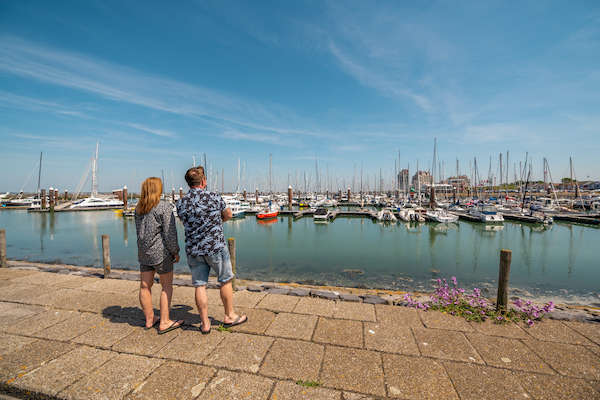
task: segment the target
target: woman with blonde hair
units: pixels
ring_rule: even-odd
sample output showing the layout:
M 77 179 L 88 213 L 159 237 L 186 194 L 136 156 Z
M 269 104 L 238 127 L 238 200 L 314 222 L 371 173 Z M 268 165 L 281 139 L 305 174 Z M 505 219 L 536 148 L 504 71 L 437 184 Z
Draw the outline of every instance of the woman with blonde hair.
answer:
M 160 200 L 162 192 L 162 182 L 160 178 L 150 177 L 143 182 L 141 188 L 141 197 L 135 209 L 135 218 L 141 278 L 139 300 L 146 318 L 145 329 L 150 329 L 158 324 L 158 333 L 163 334 L 183 326 L 184 320 L 172 321 L 169 316 L 169 312 L 173 289 L 172 285 L 173 275 L 173 264 L 179 261 L 179 250 L 175 218 L 173 214 L 173 206 L 166 202 Z M 154 315 L 151 291 L 155 273 L 159 274 L 162 289 L 160 297 L 160 319 Z

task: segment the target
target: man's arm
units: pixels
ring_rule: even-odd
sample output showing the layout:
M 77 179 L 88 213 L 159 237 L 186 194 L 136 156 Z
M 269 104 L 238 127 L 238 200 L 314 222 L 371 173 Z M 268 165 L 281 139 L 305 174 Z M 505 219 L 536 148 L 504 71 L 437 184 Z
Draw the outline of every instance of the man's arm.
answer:
M 225 209 L 221 211 L 222 221 L 225 222 L 232 219 L 232 212 L 230 208 L 225 208 Z

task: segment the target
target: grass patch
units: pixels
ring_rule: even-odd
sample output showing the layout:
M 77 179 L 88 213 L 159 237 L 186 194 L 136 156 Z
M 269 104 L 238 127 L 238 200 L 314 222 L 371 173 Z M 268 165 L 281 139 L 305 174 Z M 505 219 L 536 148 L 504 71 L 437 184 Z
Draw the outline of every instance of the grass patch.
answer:
M 319 382 L 309 380 L 309 381 L 298 380 L 296 383 L 298 385 L 306 387 L 317 387 L 321 386 L 321 383 Z
M 221 324 L 222 325 L 219 325 L 216 329 L 220 332 L 229 332 L 230 334 L 231 330 L 229 327 L 225 327 L 225 326 Z

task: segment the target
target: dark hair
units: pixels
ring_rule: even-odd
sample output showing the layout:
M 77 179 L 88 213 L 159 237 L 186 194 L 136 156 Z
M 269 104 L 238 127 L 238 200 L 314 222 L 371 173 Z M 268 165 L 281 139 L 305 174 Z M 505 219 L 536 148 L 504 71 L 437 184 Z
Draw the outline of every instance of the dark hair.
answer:
M 205 179 L 205 175 L 203 166 L 199 166 L 197 167 L 193 167 L 187 170 L 186 174 L 185 175 L 185 179 L 187 183 L 190 187 L 197 186 L 201 185 Z

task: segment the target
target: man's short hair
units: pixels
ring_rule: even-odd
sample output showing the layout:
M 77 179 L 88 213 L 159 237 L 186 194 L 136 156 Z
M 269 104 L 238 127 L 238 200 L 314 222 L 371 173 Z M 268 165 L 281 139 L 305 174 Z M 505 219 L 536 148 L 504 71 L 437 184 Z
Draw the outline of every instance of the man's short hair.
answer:
M 204 169 L 201 165 L 197 167 L 193 167 L 187 170 L 185 175 L 185 179 L 187 183 L 190 187 L 196 186 L 200 186 L 204 182 L 205 178 L 205 174 Z

